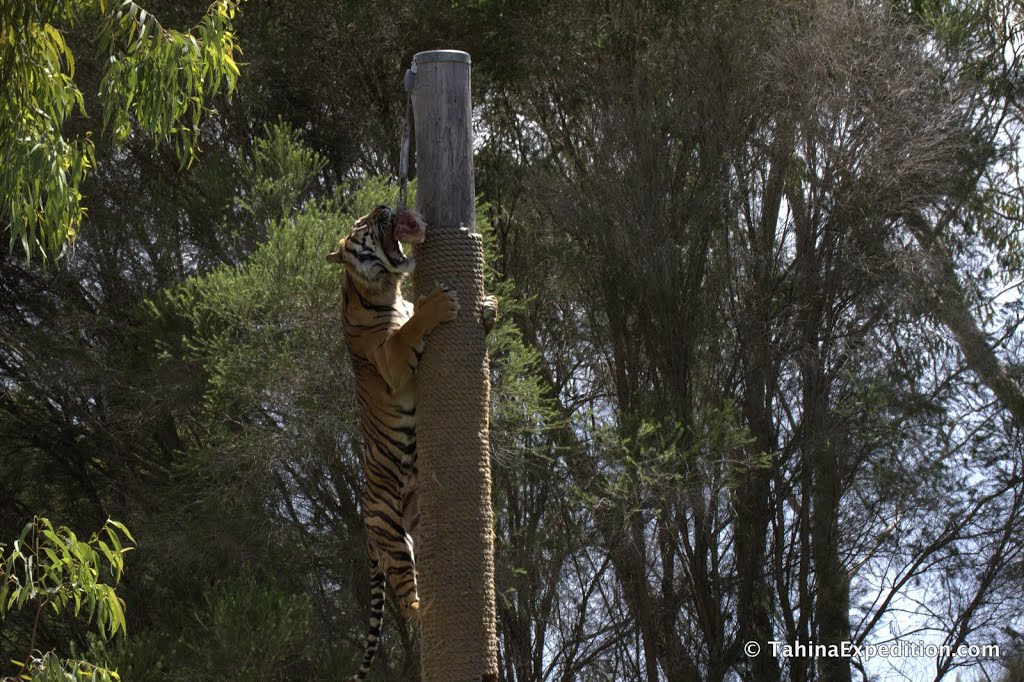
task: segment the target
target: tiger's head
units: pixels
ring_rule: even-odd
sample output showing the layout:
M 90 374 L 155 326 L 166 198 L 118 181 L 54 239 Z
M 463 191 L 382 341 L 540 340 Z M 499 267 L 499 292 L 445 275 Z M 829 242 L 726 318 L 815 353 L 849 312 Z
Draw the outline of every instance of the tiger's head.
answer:
M 340 240 L 337 250 L 327 255 L 326 259 L 330 262 L 342 264 L 351 274 L 371 285 L 383 283 L 411 272 L 415 263 L 403 253 L 401 243 L 421 243 L 425 237 L 425 224 L 419 214 L 410 209 L 398 211 L 382 204 L 355 222 L 350 234 Z

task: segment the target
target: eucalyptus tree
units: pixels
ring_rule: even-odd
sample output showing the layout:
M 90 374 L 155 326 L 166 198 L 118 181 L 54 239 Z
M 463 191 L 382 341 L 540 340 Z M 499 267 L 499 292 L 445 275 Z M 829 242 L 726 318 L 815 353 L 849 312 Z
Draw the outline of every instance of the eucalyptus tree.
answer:
M 18 244 L 27 258 L 37 254 L 50 261 L 59 257 L 76 236 L 86 212 L 81 187 L 95 161 L 95 121 L 88 118 L 70 34 L 85 25 L 94 36 L 86 44 L 103 59 L 98 87 L 103 131 L 110 133 L 119 144 L 127 140 L 135 128 L 151 136 L 156 143 L 169 143 L 182 166 L 190 164 L 197 152 L 201 118 L 211 99 L 220 93 L 232 91 L 239 73 L 235 60 L 238 53 L 231 25 L 238 4 L 231 0 L 215 1 L 194 28 L 184 32 L 164 27 L 154 15 L 132 1 L 88 0 L 33 2 L 6 0 L 0 6 L 0 217 L 7 223 L 11 245 Z
M 695 9 L 639 8 L 610 14 L 579 2 L 568 53 L 542 32 L 526 38 L 533 78 L 496 92 L 485 104 L 495 176 L 507 179 L 498 231 L 507 269 L 535 299 L 521 319 L 527 337 L 543 355 L 546 380 L 571 424 L 562 461 L 592 506 L 590 520 L 622 596 L 621 617 L 638 625 L 634 674 L 650 679 L 720 679 L 734 669 L 753 679 L 850 679 L 851 661 L 744 659 L 739 647 L 746 639 L 837 643 L 874 637 L 898 608 L 889 589 L 866 579 L 900 536 L 896 594 L 913 599 L 911 585 L 933 561 L 966 578 L 956 554 L 973 545 L 978 523 L 1010 540 L 986 555 L 991 574 L 1006 578 L 1017 520 L 1011 471 L 987 512 L 950 494 L 972 476 L 965 469 L 939 480 L 925 475 L 929 463 L 970 455 L 955 439 L 928 454 L 925 435 L 900 436 L 900 428 L 950 435 L 956 428 L 959 394 L 972 392 L 935 335 L 912 217 L 958 195 L 981 151 L 972 105 L 985 101 L 970 70 L 948 71 L 926 27 L 880 3 L 787 5 L 758 9 L 706 3 Z M 986 621 L 960 608 L 930 624 L 933 630 Z M 911 517 L 946 530 L 924 542 L 913 540 Z M 916 471 L 906 496 L 884 483 L 884 475 Z M 978 604 L 994 603 L 993 580 L 967 589 Z M 935 356 L 922 364 L 906 360 L 911 346 Z M 502 152 L 512 172 L 500 176 Z M 929 361 L 944 369 L 929 377 Z

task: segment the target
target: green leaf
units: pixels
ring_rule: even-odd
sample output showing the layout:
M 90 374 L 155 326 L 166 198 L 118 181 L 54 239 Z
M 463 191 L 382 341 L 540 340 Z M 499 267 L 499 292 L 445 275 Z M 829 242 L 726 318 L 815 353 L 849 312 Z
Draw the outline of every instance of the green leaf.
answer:
M 43 550 L 44 552 L 51 561 L 51 565 L 55 566 L 59 566 L 63 564 L 63 561 L 61 557 L 59 557 L 55 551 L 49 547 L 44 547 Z
M 108 519 L 107 523 L 120 531 L 129 540 L 134 544 L 138 544 L 137 543 L 134 538 L 123 523 L 114 520 Z

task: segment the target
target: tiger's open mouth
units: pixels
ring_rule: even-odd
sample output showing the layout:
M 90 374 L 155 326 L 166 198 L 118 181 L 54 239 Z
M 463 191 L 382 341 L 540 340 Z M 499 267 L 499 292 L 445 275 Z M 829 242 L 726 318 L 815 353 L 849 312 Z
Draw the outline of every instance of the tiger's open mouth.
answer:
M 407 260 L 397 235 L 396 222 L 393 217 L 389 222 L 387 227 L 382 230 L 381 243 L 383 250 L 391 265 L 397 267 L 405 263 Z

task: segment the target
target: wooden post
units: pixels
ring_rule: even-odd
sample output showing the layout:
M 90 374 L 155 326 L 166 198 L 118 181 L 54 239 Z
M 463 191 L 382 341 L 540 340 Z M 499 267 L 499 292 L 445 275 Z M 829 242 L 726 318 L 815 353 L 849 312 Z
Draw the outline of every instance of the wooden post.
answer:
M 489 373 L 480 314 L 484 296 L 482 242 L 475 229 L 470 88 L 470 56 L 464 52 L 445 50 L 418 53 L 413 59 L 412 100 L 415 125 L 417 184 L 416 207 L 427 223 L 427 239 L 415 248 L 414 288 L 416 297 L 430 292 L 439 283 L 455 289 L 461 309 L 458 320 L 441 325 L 431 332 L 418 368 L 417 453 L 420 521 L 414 540 L 419 583 L 422 678 L 425 682 L 463 682 L 498 679 L 493 547 L 493 519 L 488 437 Z

